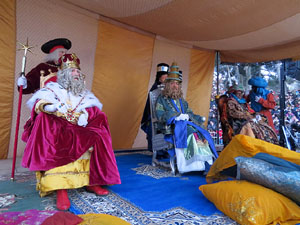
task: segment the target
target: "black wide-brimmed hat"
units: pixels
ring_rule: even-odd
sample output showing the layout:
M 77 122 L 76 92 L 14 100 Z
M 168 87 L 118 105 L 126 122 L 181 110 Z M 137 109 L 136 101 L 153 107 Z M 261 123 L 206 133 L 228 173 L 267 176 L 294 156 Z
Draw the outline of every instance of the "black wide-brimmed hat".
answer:
M 41 50 L 45 53 L 48 54 L 55 50 L 55 49 L 60 48 L 64 48 L 68 50 L 70 49 L 72 45 L 71 41 L 65 38 L 56 38 L 58 39 L 54 39 L 47 42 L 41 46 Z

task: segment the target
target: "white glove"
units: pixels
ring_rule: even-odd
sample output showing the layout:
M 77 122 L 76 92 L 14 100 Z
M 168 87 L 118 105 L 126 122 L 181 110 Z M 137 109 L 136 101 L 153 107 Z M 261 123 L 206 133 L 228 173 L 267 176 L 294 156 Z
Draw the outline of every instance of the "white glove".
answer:
M 45 111 L 48 112 L 55 112 L 57 109 L 55 105 L 51 104 L 47 105 L 45 105 L 44 108 Z
M 174 119 L 177 121 L 184 120 L 188 120 L 189 118 L 188 114 L 181 114 Z
M 67 108 L 66 104 L 62 103 L 58 102 L 60 103 L 55 104 L 55 106 L 59 112 L 62 112 L 60 113 L 65 114 L 67 112 Z
M 177 121 L 183 120 L 182 117 L 183 114 L 181 114 L 174 119 Z
M 85 114 L 81 114 L 78 119 L 77 125 L 78 123 L 79 126 L 83 126 L 84 127 L 88 124 L 87 117 Z
M 184 118 L 183 116 L 183 120 L 187 120 L 188 122 L 189 118 L 189 115 L 187 114 L 183 114 Z
M 256 115 L 256 120 L 257 122 L 261 120 L 262 119 L 260 115 Z
M 27 87 L 27 78 L 26 80 L 25 76 L 20 76 L 17 81 L 17 85 L 20 87 L 21 86 L 23 86 L 23 89 L 26 89 Z
M 262 98 L 259 96 L 255 96 L 255 101 L 258 102 L 260 102 L 258 101 Z

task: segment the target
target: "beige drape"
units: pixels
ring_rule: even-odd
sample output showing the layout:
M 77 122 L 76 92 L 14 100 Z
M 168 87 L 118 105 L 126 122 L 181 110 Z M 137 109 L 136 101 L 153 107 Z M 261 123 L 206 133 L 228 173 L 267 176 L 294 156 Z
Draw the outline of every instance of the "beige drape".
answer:
M 186 98 L 189 104 L 189 106 L 195 114 L 198 114 L 207 118 L 209 113 L 211 92 L 213 79 L 215 52 L 202 51 L 194 49 L 191 49 L 191 60 L 190 65 L 189 80 L 187 92 L 187 96 Z M 207 124 L 207 119 L 206 122 Z
M 14 81 L 15 59 L 16 44 L 15 39 L 15 31 L 16 27 L 15 12 L 16 5 L 14 0 L 2 0 L 0 3 L 0 26 L 1 30 L 0 35 L 0 81 L 1 79 L 0 86 L 0 140 L 0 159 L 7 159 L 10 136 L 11 125 L 12 117 L 12 107 L 14 88 Z
M 152 62 L 152 56 L 154 41 L 152 37 L 147 36 L 121 28 L 105 22 L 99 21 L 98 38 L 98 42 L 96 51 L 95 62 L 94 77 L 92 90 L 103 104 L 103 110 L 108 117 L 114 149 L 127 149 L 132 147 L 135 138 L 137 134 L 147 95 L 147 89 L 149 81 Z

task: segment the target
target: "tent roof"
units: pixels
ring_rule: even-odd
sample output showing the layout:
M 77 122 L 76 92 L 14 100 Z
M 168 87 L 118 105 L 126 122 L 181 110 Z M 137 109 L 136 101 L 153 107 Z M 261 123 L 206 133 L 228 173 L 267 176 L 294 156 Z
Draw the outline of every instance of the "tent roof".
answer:
M 222 62 L 259 62 L 298 57 L 300 53 L 300 0 L 222 0 L 157 0 L 153 1 L 145 0 L 65 0 L 66 2 L 86 9 L 100 15 L 156 35 L 187 44 L 195 48 L 209 50 L 220 51 L 221 58 Z

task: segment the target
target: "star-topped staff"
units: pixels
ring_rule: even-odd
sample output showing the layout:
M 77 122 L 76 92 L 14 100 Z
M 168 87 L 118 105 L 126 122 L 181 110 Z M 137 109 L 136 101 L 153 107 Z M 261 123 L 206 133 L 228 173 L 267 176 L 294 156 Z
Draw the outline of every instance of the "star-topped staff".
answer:
M 27 37 L 26 44 L 23 44 L 19 42 L 17 43 L 19 44 L 23 47 L 17 50 L 19 51 L 22 50 L 24 50 L 24 54 L 22 60 L 22 66 L 21 75 L 25 75 L 25 71 L 26 63 L 27 53 L 28 51 L 32 53 L 34 53 L 30 50 L 34 47 L 33 46 L 29 46 L 28 42 L 28 38 Z
M 16 122 L 15 138 L 14 143 L 14 149 L 12 167 L 11 180 L 14 181 L 15 166 L 16 160 L 17 150 L 18 138 L 20 119 L 21 108 L 22 100 L 22 96 L 23 86 L 22 84 L 19 88 L 19 97 L 18 108 L 18 112 Z M 19 49 L 16 50 L 24 50 L 24 54 L 22 60 L 22 68 L 20 76 L 23 76 L 25 79 L 25 69 L 26 65 L 27 53 L 28 51 L 32 53 L 31 48 L 32 50 L 33 46 L 29 46 L 28 42 L 28 38 L 27 37 L 26 44 L 21 44 L 23 43 L 17 42 L 23 47 Z

